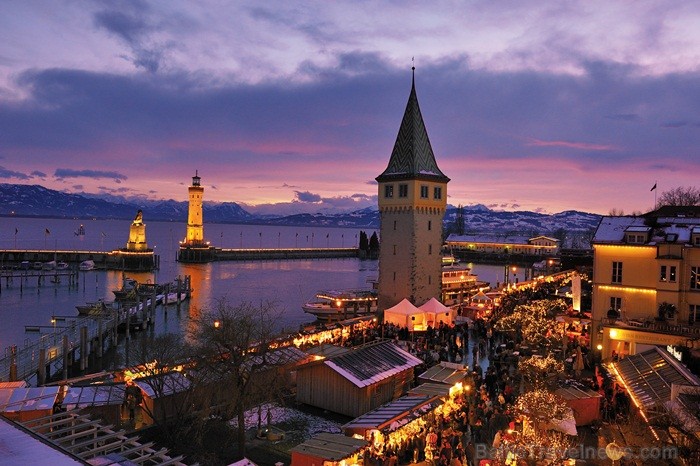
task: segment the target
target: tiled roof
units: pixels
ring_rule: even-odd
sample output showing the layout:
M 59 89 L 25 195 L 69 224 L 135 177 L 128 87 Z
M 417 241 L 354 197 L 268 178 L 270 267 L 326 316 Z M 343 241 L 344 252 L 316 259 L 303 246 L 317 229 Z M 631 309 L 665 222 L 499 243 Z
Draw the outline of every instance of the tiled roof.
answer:
M 420 359 L 405 351 L 390 341 L 383 341 L 362 346 L 350 352 L 328 359 L 324 363 L 358 387 L 364 387 L 385 379 L 393 375 L 423 363 Z
M 415 81 L 413 81 L 409 98 L 388 166 L 383 173 L 376 178 L 377 181 L 403 180 L 410 179 L 424 179 L 442 182 L 448 182 L 449 178 L 442 173 L 437 165 L 420 110 L 415 89 Z

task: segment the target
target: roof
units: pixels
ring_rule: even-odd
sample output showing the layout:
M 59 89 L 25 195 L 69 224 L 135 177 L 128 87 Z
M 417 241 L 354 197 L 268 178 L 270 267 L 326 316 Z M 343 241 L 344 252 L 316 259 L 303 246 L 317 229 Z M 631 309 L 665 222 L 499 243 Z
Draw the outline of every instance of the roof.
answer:
M 308 354 L 316 356 L 322 356 L 326 358 L 332 358 L 339 355 L 344 354 L 352 350 L 346 347 L 341 347 L 325 343 L 320 345 L 311 347 L 306 350 Z
M 375 179 L 379 182 L 395 180 L 418 179 L 434 180 L 440 182 L 448 182 L 449 178 L 442 173 L 438 167 L 428 136 L 427 131 L 420 110 L 415 88 L 415 81 L 413 78 L 411 90 L 404 114 L 388 165 L 384 172 Z
M 169 396 L 178 393 L 184 392 L 190 388 L 191 383 L 181 372 L 170 372 L 170 373 L 135 379 L 136 384 L 145 394 L 151 398 L 156 398 L 162 396 Z M 154 388 L 158 389 L 159 393 L 157 395 Z
M 443 364 L 438 364 L 431 367 L 421 374 L 419 375 L 419 379 L 428 380 L 448 385 L 453 385 L 464 380 L 468 374 L 466 367 L 462 369 L 458 369 L 444 366 Z
M 629 356 L 615 363 L 615 367 L 637 400 L 647 409 L 657 404 L 668 402 L 671 398 L 671 384 L 700 386 L 700 380 L 665 351 L 657 347 L 655 347 L 646 351 Z
M 449 395 L 450 386 L 442 383 L 425 382 L 409 390 L 408 394 L 411 395 L 436 396 L 445 397 Z
M 355 385 L 360 388 L 368 386 L 423 363 L 423 361 L 402 349 L 391 341 L 385 340 L 376 343 L 372 343 L 360 346 L 350 352 L 328 359 L 323 363 L 332 369 Z
M 324 433 L 320 433 L 293 448 L 289 452 L 301 453 L 330 461 L 339 461 L 353 455 L 370 444 L 368 441 L 347 436 L 340 434 Z
M 405 298 L 400 301 L 400 302 L 384 311 L 386 315 L 386 313 L 390 313 L 404 315 L 409 315 L 422 314 L 423 310 L 418 308 Z
M 47 464 L 59 466 L 87 465 L 87 463 L 74 456 L 15 423 L 0 416 L 0 464 L 15 465 L 34 465 Z
M 652 233 L 647 244 L 668 243 L 677 243 L 682 244 L 690 242 L 692 232 L 696 227 L 700 227 L 700 218 L 696 217 L 654 217 L 655 223 L 653 227 L 648 225 L 650 218 L 629 216 L 607 216 L 602 218 L 594 234 L 593 243 L 602 244 L 614 244 L 624 242 L 626 232 Z
M 635 226 L 644 226 L 644 218 L 640 217 L 622 216 L 607 216 L 601 218 L 600 222 L 594 234 L 592 242 L 597 243 L 617 243 L 623 241 L 625 230 L 630 227 Z
M 425 303 L 418 308 L 425 312 L 438 314 L 439 313 L 450 313 L 451 309 L 446 306 L 439 301 L 434 297 L 433 297 Z
M 23 411 L 52 410 L 56 401 L 60 388 L 56 386 L 51 387 L 26 388 L 4 389 L 0 389 L 0 411 L 7 413 Z
M 422 395 L 408 395 L 387 403 L 357 418 L 342 426 L 343 431 L 369 430 L 374 429 L 384 430 L 387 429 L 391 431 L 395 430 L 411 421 L 428 413 L 443 402 L 438 396 Z
M 95 406 L 100 406 L 117 405 L 123 403 L 125 391 L 125 384 L 116 384 L 114 385 L 94 385 L 78 387 L 70 387 L 67 391 L 61 404 L 65 410 L 78 409 Z
M 700 206 L 662 206 L 657 209 L 647 213 L 643 215 L 646 217 L 650 217 L 654 218 L 663 217 L 693 217 L 700 218 Z
M 601 397 L 600 393 L 599 393 L 587 388 L 581 388 L 572 385 L 567 387 L 561 387 L 555 390 L 555 394 L 566 400 L 583 399 L 596 398 Z

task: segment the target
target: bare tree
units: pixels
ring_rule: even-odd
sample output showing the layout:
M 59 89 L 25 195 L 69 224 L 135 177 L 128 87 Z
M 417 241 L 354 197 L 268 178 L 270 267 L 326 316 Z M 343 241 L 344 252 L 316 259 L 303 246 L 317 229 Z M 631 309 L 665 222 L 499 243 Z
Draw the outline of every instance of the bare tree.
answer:
M 677 187 L 667 191 L 662 192 L 658 200 L 658 206 L 695 206 L 700 205 L 700 190 L 693 186 L 687 187 Z
M 608 215 L 611 216 L 624 216 L 624 210 L 615 208 L 613 208 L 609 211 Z
M 224 418 L 237 420 L 237 434 L 238 456 L 244 457 L 246 440 L 245 411 L 264 401 L 275 399 L 284 387 L 283 371 L 277 370 L 286 364 L 284 358 L 276 357 L 274 344 L 279 313 L 272 302 L 255 306 L 250 303 L 245 303 L 235 306 L 222 299 L 217 301 L 216 308 L 201 313 L 194 323 L 190 336 L 197 361 L 197 369 L 200 374 L 200 379 L 208 382 L 207 399 L 211 412 Z

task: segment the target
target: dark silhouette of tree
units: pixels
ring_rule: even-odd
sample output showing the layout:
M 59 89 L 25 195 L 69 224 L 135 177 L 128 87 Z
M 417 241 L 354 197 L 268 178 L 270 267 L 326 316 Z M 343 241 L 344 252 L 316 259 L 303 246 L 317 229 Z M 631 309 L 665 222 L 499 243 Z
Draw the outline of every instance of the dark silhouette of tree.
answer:
M 380 246 L 379 244 L 379 240 L 377 235 L 374 231 L 371 237 L 370 236 L 369 245 L 369 249 L 371 252 L 374 251 L 378 251 Z
M 369 250 L 369 244 L 366 232 L 362 231 L 360 231 L 359 248 L 360 250 L 368 252 Z
M 662 192 L 659 197 L 657 203 L 657 207 L 668 206 L 695 206 L 700 205 L 700 190 L 693 186 L 687 187 L 677 187 L 667 191 Z
M 279 320 L 279 313 L 274 304 L 268 303 L 255 306 L 248 302 L 234 306 L 222 298 L 216 304 L 215 308 L 199 314 L 189 334 L 202 384 L 207 380 L 207 399 L 211 415 L 217 415 L 225 419 L 237 419 L 237 456 L 242 458 L 245 454 L 246 443 L 245 412 L 259 403 L 280 398 L 286 386 L 286 371 L 277 370 L 290 362 L 275 353 L 273 346 L 276 335 L 276 325 Z

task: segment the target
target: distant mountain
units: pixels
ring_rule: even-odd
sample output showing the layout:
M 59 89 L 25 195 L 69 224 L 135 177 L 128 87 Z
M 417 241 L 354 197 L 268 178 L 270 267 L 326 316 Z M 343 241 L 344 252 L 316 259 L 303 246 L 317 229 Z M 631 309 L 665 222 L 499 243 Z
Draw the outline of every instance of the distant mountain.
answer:
M 69 194 L 34 185 L 0 184 L 0 216 L 10 215 L 44 217 L 132 219 L 140 208 L 149 221 L 174 221 L 183 222 L 187 221 L 188 203 L 171 200 L 152 201 L 148 200 L 129 200 L 113 196 L 108 199 L 87 194 Z M 581 234 L 585 234 L 594 230 L 600 219 L 599 215 L 576 211 L 567 211 L 551 215 L 526 211 L 508 212 L 491 210 L 481 204 L 463 208 L 464 228 L 465 233 L 495 233 L 546 234 L 552 235 L 559 231 Z M 204 202 L 204 222 L 219 223 L 253 223 L 298 226 L 326 226 L 330 227 L 379 228 L 379 214 L 377 208 L 368 208 L 348 213 L 330 214 L 324 213 L 271 216 L 255 216 L 233 202 L 220 203 Z M 453 231 L 458 209 L 449 205 L 445 217 L 445 226 Z

